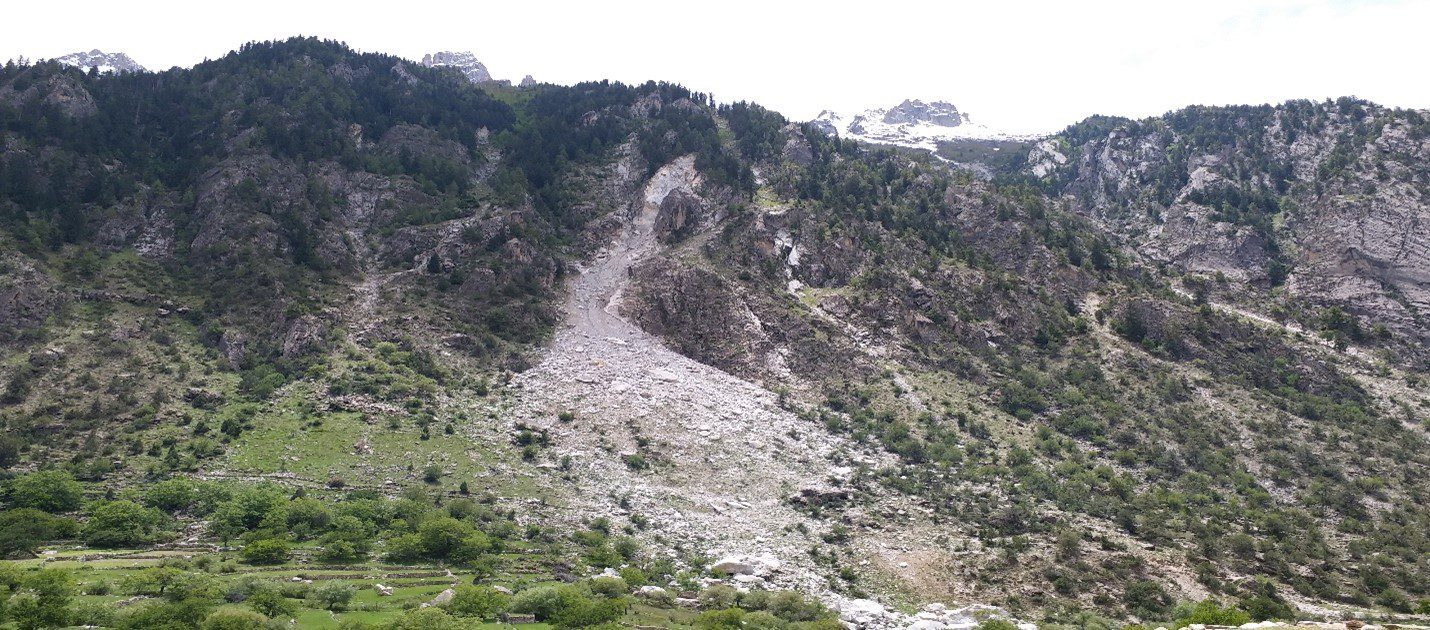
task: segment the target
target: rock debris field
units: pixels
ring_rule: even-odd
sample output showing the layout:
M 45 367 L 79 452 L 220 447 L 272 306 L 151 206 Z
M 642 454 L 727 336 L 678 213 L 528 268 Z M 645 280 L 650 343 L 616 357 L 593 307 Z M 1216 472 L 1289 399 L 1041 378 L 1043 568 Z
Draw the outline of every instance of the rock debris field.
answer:
M 843 444 L 819 426 L 780 408 L 776 395 L 757 385 L 682 356 L 620 316 L 621 295 L 629 282 L 630 268 L 660 250 L 653 230 L 661 202 L 676 189 L 694 193 L 700 180 L 689 155 L 661 168 L 650 180 L 620 236 L 574 278 L 566 305 L 566 321 L 544 359 L 513 382 L 519 390 L 514 417 L 529 426 L 549 430 L 552 444 L 542 458 L 557 462 L 569 456 L 571 506 L 590 516 L 627 517 L 636 513 L 650 520 L 652 532 L 674 545 L 716 557 L 765 554 L 778 558 L 784 567 L 763 577 L 782 585 L 817 588 L 822 582 L 806 563 L 808 539 L 788 528 L 806 519 L 786 502 L 802 489 L 827 487 L 836 476 L 849 470 L 829 461 Z

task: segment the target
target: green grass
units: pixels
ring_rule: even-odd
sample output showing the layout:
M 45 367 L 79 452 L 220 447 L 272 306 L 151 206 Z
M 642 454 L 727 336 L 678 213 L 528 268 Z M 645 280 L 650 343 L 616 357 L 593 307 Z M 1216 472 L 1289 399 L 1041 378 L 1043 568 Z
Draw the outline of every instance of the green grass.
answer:
M 263 474 L 290 473 L 310 482 L 325 483 L 332 477 L 341 478 L 347 488 L 370 488 L 393 492 L 405 486 L 418 485 L 454 492 L 464 480 L 473 494 L 486 492 L 508 496 L 541 496 L 545 493 L 532 477 L 501 472 L 500 467 L 523 467 L 515 452 L 505 444 L 471 438 L 476 423 L 495 423 L 485 405 L 475 404 L 436 411 L 425 441 L 416 417 L 403 411 L 366 414 L 353 411 L 314 411 L 313 399 L 320 397 L 313 384 L 304 382 L 288 386 L 254 417 L 253 426 L 232 443 L 219 467 L 235 473 Z M 434 464 L 441 467 L 444 475 L 434 485 L 423 482 L 424 468 Z M 366 439 L 369 451 L 360 454 L 354 446 Z M 451 422 L 455 433 L 446 435 L 444 427 Z
M 291 584 L 294 577 L 323 576 L 312 581 L 311 588 L 332 581 L 341 581 L 358 589 L 346 610 L 330 612 L 313 606 L 310 600 L 289 600 L 299 607 L 293 618 L 300 629 L 332 629 L 347 620 L 379 625 L 388 622 L 417 607 L 451 586 L 473 583 L 473 573 L 453 568 L 453 577 L 386 577 L 390 575 L 443 571 L 439 565 L 392 565 L 376 561 L 345 569 L 329 569 L 292 564 L 279 567 L 275 570 L 231 563 L 235 556 L 232 552 L 195 555 L 190 562 L 206 556 L 210 561 L 208 574 L 215 581 L 217 593 L 223 593 L 227 585 L 249 576 L 256 576 L 276 584 Z M 118 550 L 115 558 L 81 563 L 72 559 L 83 552 L 71 549 L 57 549 L 55 554 L 13 563 L 24 568 L 63 567 L 71 570 L 81 594 L 102 583 L 109 585 L 109 592 L 103 595 L 77 594 L 72 601 L 76 604 L 112 604 L 132 597 L 122 586 L 124 579 L 163 561 L 126 558 L 124 554 L 176 556 L 180 554 L 137 550 Z M 664 610 L 637 602 L 622 621 L 625 626 L 690 627 L 696 612 L 680 609 Z M 548 574 L 506 570 L 516 559 L 530 557 L 526 554 L 506 554 L 503 571 L 483 583 L 507 585 L 516 591 L 531 586 L 559 583 Z M 535 630 L 548 630 L 551 626 L 543 623 L 511 624 L 489 622 L 472 624 L 474 628 L 492 629 L 520 627 Z M 226 603 L 218 598 L 216 610 L 249 609 L 241 603 Z M 393 588 L 393 595 L 381 596 L 375 588 L 376 583 Z M 184 571 L 203 573 L 196 564 L 190 564 Z M 218 572 L 220 566 L 234 567 L 233 572 Z

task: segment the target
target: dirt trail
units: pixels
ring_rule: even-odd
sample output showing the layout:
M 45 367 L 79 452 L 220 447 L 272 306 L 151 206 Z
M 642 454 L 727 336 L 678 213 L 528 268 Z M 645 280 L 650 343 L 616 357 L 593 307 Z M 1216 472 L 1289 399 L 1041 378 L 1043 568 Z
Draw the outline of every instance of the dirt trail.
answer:
M 809 539 L 787 527 L 801 521 L 820 529 L 789 506 L 787 499 L 804 488 L 826 486 L 828 478 L 848 473 L 830 462 L 834 453 L 848 448 L 817 423 L 809 423 L 780 408 L 777 397 L 766 389 L 680 355 L 620 315 L 621 300 L 632 267 L 661 250 L 653 232 L 661 201 L 674 190 L 698 191 L 700 180 L 692 157 L 683 157 L 659 170 L 647 184 L 622 234 L 571 281 L 564 326 L 541 362 L 512 383 L 518 390 L 510 418 L 550 430 L 554 445 L 541 456 L 547 466 L 560 462 L 570 472 L 556 485 L 578 515 L 619 517 L 638 514 L 651 520 L 651 537 L 660 536 L 667 544 L 717 556 L 730 553 L 770 553 L 787 564 L 773 581 L 809 588 L 820 582 L 805 553 Z M 562 411 L 575 413 L 575 421 L 563 422 L 556 418 Z

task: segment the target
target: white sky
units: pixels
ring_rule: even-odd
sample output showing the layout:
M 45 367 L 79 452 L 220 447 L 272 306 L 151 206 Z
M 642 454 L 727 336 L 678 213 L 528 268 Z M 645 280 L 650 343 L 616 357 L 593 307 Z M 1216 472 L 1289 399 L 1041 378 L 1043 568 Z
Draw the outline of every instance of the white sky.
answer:
M 218 57 L 248 41 L 311 35 L 342 40 L 361 50 L 386 52 L 414 59 L 436 50 L 472 50 L 498 78 L 520 79 L 525 73 L 556 84 L 604 78 L 633 82 L 664 78 L 727 100 L 752 99 L 796 119 L 809 119 L 825 108 L 850 111 L 916 98 L 949 100 L 978 121 L 1013 131 L 1052 130 L 1095 113 L 1145 117 L 1189 104 L 1257 103 L 1354 95 L 1393 106 L 1430 108 L 1430 0 L 1198 0 L 1171 2 L 1162 0 L 939 2 L 876 0 L 859 3 L 720 0 L 698 3 L 645 1 L 607 2 L 470 1 L 466 2 L 317 2 L 258 0 L 217 3 L 144 1 L 6 2 L 0 10 L 0 59 L 53 57 L 80 50 L 124 51 L 152 70 Z

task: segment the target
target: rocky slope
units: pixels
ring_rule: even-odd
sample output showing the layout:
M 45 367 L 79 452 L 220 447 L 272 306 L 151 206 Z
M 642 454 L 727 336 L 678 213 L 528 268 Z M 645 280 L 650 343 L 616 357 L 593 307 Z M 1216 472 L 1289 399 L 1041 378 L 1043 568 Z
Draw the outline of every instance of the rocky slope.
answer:
M 1194 108 L 1147 121 L 1090 121 L 1037 145 L 1028 156 L 1027 171 L 1067 197 L 1079 211 L 1099 221 L 1142 256 L 1199 275 L 1215 275 L 1264 289 L 1283 286 L 1288 298 L 1315 307 L 1337 307 L 1364 321 L 1339 332 L 1370 343 L 1375 337 L 1423 360 L 1430 320 L 1425 319 L 1430 300 L 1430 233 L 1427 229 L 1427 160 L 1430 156 L 1430 131 L 1426 112 L 1395 110 L 1352 99 L 1321 103 L 1293 102 L 1276 107 Z M 1302 324 L 1317 327 L 1303 311 L 1298 318 Z M 1308 310 L 1287 304 L 1292 313 Z
M 849 621 L 877 628 L 916 622 L 864 598 L 902 605 L 992 603 L 1026 615 L 1090 609 L 1121 618 L 1166 618 L 1172 601 L 1218 596 L 1250 606 L 1392 610 L 1429 592 L 1425 372 L 1415 361 L 1423 254 L 1416 223 L 1424 206 L 1423 118 L 1363 104 L 1317 105 L 1306 111 L 1204 108 L 1145 122 L 1092 120 L 1035 146 L 1015 167 L 978 180 L 926 155 L 832 138 L 748 103 L 724 105 L 672 84 L 536 85 L 505 101 L 453 73 L 313 39 L 253 45 L 188 71 L 90 76 L 54 63 L 8 69 L 0 77 L 0 305 L 5 436 L 0 464 L 19 470 L 61 463 L 84 478 L 112 484 L 178 474 L 331 481 L 388 493 L 435 465 L 440 484 L 474 483 L 532 520 L 569 527 L 600 517 L 698 570 L 728 559 L 738 585 L 793 584 L 838 603 Z M 944 105 L 911 103 L 880 113 L 879 126 L 971 125 Z M 964 624 L 972 613 L 932 607 L 923 621 Z

